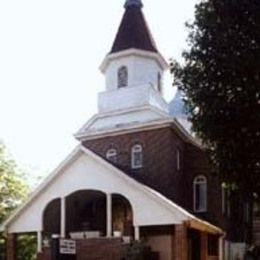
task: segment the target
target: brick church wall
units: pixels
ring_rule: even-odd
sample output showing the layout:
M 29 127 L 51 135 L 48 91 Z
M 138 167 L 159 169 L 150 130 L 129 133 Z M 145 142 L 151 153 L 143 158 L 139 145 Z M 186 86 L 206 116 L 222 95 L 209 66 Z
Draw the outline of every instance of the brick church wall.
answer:
M 208 200 L 207 209 L 208 209 L 206 213 L 197 213 L 196 215 L 201 218 L 205 219 L 218 226 L 225 227 L 225 220 L 221 210 L 222 209 L 221 184 L 217 176 L 215 178 L 210 171 L 209 163 L 206 156 L 205 152 L 198 148 L 193 145 L 187 144 L 185 154 L 185 160 L 184 164 L 186 169 L 184 169 L 185 173 L 186 188 L 189 188 L 192 192 L 186 192 L 188 197 L 187 200 L 188 204 L 186 208 L 193 210 L 193 183 L 195 177 L 200 175 L 204 175 L 207 179 L 207 194 Z
M 77 260 L 94 260 L 98 259 L 109 260 L 119 260 L 121 259 L 123 250 L 121 240 L 119 239 L 90 239 L 86 240 L 78 240 L 77 243 Z
M 123 245 L 122 244 L 121 239 L 117 239 L 113 238 L 111 239 L 105 238 L 103 239 L 96 239 L 78 240 L 76 241 L 77 249 L 77 254 L 76 259 L 79 260 L 95 260 L 99 259 L 106 260 L 120 260 L 124 251 Z M 37 260 L 51 260 L 51 253 L 50 248 L 44 248 L 43 252 L 38 254 L 37 256 Z M 76 258 L 74 256 L 70 258 L 69 256 L 60 256 L 59 260 L 60 259 L 74 259 Z
M 208 180 L 208 212 L 203 214 L 197 214 L 198 216 L 211 222 L 221 227 L 225 227 L 225 222 L 221 210 L 221 188 L 218 179 L 209 175 L 209 164 L 205 153 L 194 145 L 184 142 L 182 138 L 170 127 L 166 127 L 158 129 L 130 133 L 114 136 L 109 136 L 97 139 L 83 141 L 83 145 L 104 158 L 108 149 L 113 148 L 117 150 L 118 156 L 116 166 L 140 182 L 151 187 L 181 206 L 193 213 L 193 181 L 196 176 L 201 175 L 205 175 Z M 141 144 L 143 147 L 143 168 L 139 169 L 131 169 L 131 147 L 136 144 Z M 180 170 L 177 169 L 177 150 L 180 150 Z
M 84 146 L 93 151 L 102 157 L 105 158 L 107 150 L 114 147 L 118 153 L 118 157 L 116 165 L 130 176 L 151 187 L 177 202 L 181 203 L 182 198 L 181 193 L 182 169 L 178 172 L 176 165 L 176 155 L 177 147 L 181 152 L 181 160 L 183 160 L 185 146 L 183 141 L 176 135 L 170 127 L 160 129 L 131 133 L 122 135 L 106 137 L 98 139 L 85 141 Z M 136 144 L 141 144 L 143 148 L 143 168 L 139 169 L 131 169 L 131 147 Z
M 16 234 L 8 234 L 6 244 L 6 259 L 11 260 L 15 260 L 16 258 L 16 250 L 17 242 L 17 238 Z

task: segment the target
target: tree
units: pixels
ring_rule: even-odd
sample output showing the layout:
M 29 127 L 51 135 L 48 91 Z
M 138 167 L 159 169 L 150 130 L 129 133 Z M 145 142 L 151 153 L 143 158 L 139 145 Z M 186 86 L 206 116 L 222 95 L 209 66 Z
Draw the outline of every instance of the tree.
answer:
M 173 61 L 172 70 L 175 77 L 174 84 L 179 86 L 187 95 L 186 105 L 195 131 L 206 146 L 210 149 L 212 161 L 224 178 L 247 191 L 260 192 L 260 38 L 259 34 L 260 24 L 260 1 L 256 0 L 206 0 L 196 6 L 195 21 L 188 26 L 190 30 L 189 41 L 190 48 L 182 54 L 186 63 L 182 66 Z
M 211 162 L 222 180 L 235 187 L 243 194 L 248 194 L 251 199 L 253 193 L 260 195 L 260 33 L 260 0 L 205 0 L 195 6 L 195 19 L 193 23 L 188 25 L 190 33 L 188 39 L 189 47 L 183 54 L 184 62 L 182 66 L 173 60 L 171 70 L 174 76 L 174 84 L 181 88 L 187 96 L 186 107 L 195 132 L 209 151 Z
M 4 223 L 3 222 L 16 207 L 20 205 L 27 196 L 29 188 L 26 182 L 24 174 L 19 170 L 16 164 L 10 157 L 4 145 L 0 142 L 0 224 Z M 19 236 L 18 243 L 18 247 L 17 258 L 25 260 L 26 259 L 31 260 L 35 252 L 35 240 L 34 236 L 30 235 Z M 0 233 L 0 259 L 4 259 L 4 240 Z
M 28 190 L 28 186 L 26 185 L 22 175 L 14 161 L 10 159 L 10 157 L 7 152 L 5 146 L 0 142 L 0 223 L 2 223 L 5 218 L 26 198 Z
M 17 260 L 34 260 L 36 259 L 37 245 L 37 236 L 34 234 L 24 234 L 26 235 L 22 235 L 18 236 L 17 240 Z

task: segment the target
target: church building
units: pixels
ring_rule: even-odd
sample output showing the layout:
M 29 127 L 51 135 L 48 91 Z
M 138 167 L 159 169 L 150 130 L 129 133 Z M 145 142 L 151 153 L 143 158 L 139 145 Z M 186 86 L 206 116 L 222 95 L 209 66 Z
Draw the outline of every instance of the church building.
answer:
M 229 254 L 238 256 L 243 249 L 244 244 L 235 240 L 237 235 L 233 230 L 228 219 L 230 208 L 225 192 L 219 180 L 210 174 L 210 167 L 203 147 L 191 132 L 187 117 L 183 111 L 183 103 L 179 92 L 169 106 L 163 97 L 163 75 L 169 66 L 157 47 L 144 17 L 141 0 L 126 0 L 124 14 L 110 52 L 106 55 L 100 67 L 105 79 L 105 91 L 98 94 L 98 113 L 88 120 L 74 136 L 80 143 L 43 182 L 25 203 L 7 219 L 2 228 L 6 235 L 7 253 L 7 260 L 16 260 L 16 239 L 21 234 L 32 233 L 37 234 L 37 260 L 52 260 L 50 242 L 54 237 L 62 241 L 75 241 L 75 257 L 63 259 L 93 260 L 95 259 L 112 260 L 126 259 L 133 246 L 143 246 L 147 260 L 200 260 L 233 259 Z M 241 222 L 232 220 L 233 226 Z M 244 226 L 239 224 L 238 231 Z

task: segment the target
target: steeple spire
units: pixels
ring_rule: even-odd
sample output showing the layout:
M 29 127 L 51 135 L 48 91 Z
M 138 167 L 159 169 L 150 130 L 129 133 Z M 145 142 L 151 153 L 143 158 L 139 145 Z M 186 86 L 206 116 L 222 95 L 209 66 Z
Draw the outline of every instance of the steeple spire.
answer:
M 127 50 L 134 48 L 135 49 L 153 52 L 158 53 L 157 48 L 144 17 L 141 9 L 143 5 L 141 0 L 126 0 L 125 5 L 125 12 L 118 31 L 110 53 L 115 53 L 120 51 Z
M 143 6 L 142 1 L 140 0 L 126 0 L 126 2 L 124 6 L 126 8 L 133 6 L 136 6 L 142 8 Z

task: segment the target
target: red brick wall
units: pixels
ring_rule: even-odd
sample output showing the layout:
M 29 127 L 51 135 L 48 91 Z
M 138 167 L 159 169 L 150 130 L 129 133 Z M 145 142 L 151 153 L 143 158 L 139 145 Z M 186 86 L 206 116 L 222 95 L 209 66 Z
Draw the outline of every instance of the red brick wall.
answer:
M 175 226 L 174 239 L 174 260 L 188 260 L 188 243 L 187 228 L 184 226 L 186 225 L 177 225 Z
M 111 239 L 105 238 L 101 238 L 103 239 L 93 239 L 81 240 L 77 240 L 77 255 L 76 259 L 79 260 L 95 260 L 99 259 L 106 260 L 120 260 L 122 255 L 123 249 L 121 239 L 117 239 L 113 238 Z M 51 260 L 51 255 L 50 250 L 49 248 L 45 248 L 43 252 L 37 255 L 37 260 Z M 68 259 L 70 258 L 65 258 Z
M 44 248 L 43 252 L 42 253 L 38 253 L 37 258 L 37 260 L 51 260 L 51 253 L 49 248 Z
M 16 235 L 14 234 L 8 234 L 7 236 L 6 245 L 7 249 L 6 247 L 6 254 L 7 260 L 15 260 L 16 258 L 16 248 L 17 242 Z
M 121 259 L 122 247 L 121 239 L 114 239 L 116 238 L 110 239 L 105 238 L 103 239 L 98 239 L 78 240 L 77 243 L 77 260 L 94 260 L 98 259 L 107 260 L 119 260 Z
M 192 145 L 188 144 L 187 143 L 185 153 L 185 161 L 184 163 L 185 167 L 184 169 L 186 178 L 185 182 L 185 189 L 192 191 L 190 192 L 186 192 L 187 202 L 189 203 L 185 206 L 193 212 L 193 182 L 195 177 L 199 175 L 204 175 L 207 179 L 207 185 L 208 183 L 207 191 L 207 195 L 208 199 L 207 208 L 208 209 L 206 213 L 197 213 L 196 215 L 201 218 L 205 219 L 218 226 L 225 228 L 226 224 L 226 221 L 222 213 L 222 205 L 221 188 L 221 184 L 217 176 L 214 176 L 211 171 L 207 157 L 207 155 L 200 149 Z
M 225 226 L 223 217 L 221 211 L 221 188 L 218 179 L 209 175 L 210 171 L 209 165 L 206 154 L 202 150 L 191 144 L 184 142 L 171 127 L 164 127 L 164 128 L 146 131 L 143 131 L 115 136 L 110 136 L 93 140 L 84 141 L 83 145 L 104 158 L 108 149 L 114 147 L 118 152 L 118 157 L 117 166 L 127 173 L 130 176 L 158 191 L 176 203 L 192 212 L 193 210 L 193 180 L 198 175 L 205 175 L 208 179 L 208 212 L 205 214 L 199 214 L 199 217 L 206 219 L 217 225 Z M 137 143 L 142 144 L 144 157 L 144 168 L 137 170 L 131 170 L 131 147 Z M 176 156 L 177 148 L 181 153 L 181 169 L 177 171 L 176 162 Z
M 173 131 L 170 127 L 147 131 L 133 133 L 116 136 L 107 137 L 94 140 L 86 141 L 82 144 L 104 158 L 108 149 L 112 147 L 117 149 L 118 153 L 118 157 L 117 166 L 123 170 L 132 177 L 145 184 L 159 191 L 169 198 L 173 199 L 177 202 L 181 202 L 182 197 L 180 194 L 181 187 L 180 186 L 182 171 L 177 171 L 176 166 L 176 150 L 177 148 L 182 151 L 182 156 L 184 151 L 184 143 Z M 144 162 L 144 166 L 142 169 L 134 170 L 131 169 L 131 147 L 139 142 L 143 147 Z
M 202 260 L 208 260 L 208 234 L 203 232 L 201 232 L 200 237 L 201 238 L 200 241 L 201 259 Z

